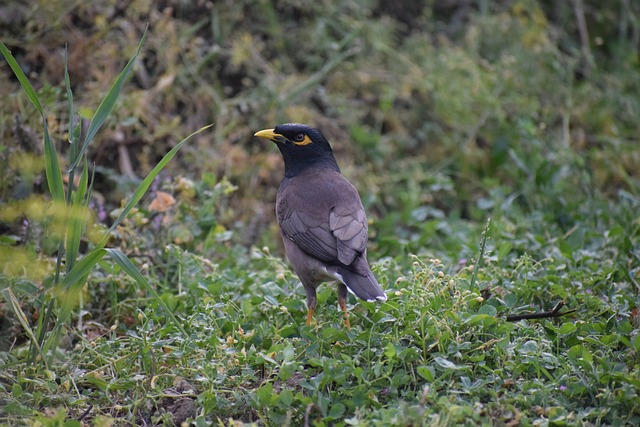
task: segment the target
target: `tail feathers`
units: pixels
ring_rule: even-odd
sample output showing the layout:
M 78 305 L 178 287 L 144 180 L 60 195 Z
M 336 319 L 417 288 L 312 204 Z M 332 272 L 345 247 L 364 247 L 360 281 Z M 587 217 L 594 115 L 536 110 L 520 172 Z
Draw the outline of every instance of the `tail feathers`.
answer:
M 375 277 L 368 267 L 364 275 L 358 273 L 344 268 L 339 268 L 338 272 L 342 277 L 344 283 L 351 292 L 361 299 L 371 302 L 380 301 L 382 302 L 387 300 L 387 297 L 381 288 Z

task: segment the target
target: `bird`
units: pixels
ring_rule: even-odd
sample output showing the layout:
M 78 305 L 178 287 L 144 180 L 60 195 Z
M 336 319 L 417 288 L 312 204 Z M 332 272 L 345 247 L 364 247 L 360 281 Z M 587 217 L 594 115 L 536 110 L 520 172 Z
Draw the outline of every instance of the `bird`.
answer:
M 308 311 L 306 325 L 310 326 L 317 306 L 316 290 L 322 282 L 336 282 L 338 287 L 338 305 L 343 314 L 346 328 L 351 330 L 347 308 L 348 292 L 354 293 L 360 299 L 370 302 L 387 300 L 387 296 L 380 286 L 367 261 L 368 222 L 360 196 L 355 187 L 342 175 L 329 142 L 318 129 L 300 123 L 286 123 L 256 132 L 254 136 L 274 141 L 281 153 L 284 161 L 284 176 L 276 195 L 276 216 L 280 229 L 286 255 L 294 271 L 302 283 L 306 295 Z

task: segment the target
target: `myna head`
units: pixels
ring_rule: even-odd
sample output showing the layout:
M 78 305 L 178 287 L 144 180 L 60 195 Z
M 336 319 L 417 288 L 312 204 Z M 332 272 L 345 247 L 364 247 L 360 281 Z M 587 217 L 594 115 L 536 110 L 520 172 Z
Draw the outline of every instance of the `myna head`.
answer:
M 325 167 L 339 172 L 339 169 L 328 141 L 321 132 L 314 128 L 307 125 L 295 123 L 287 123 L 279 125 L 272 129 L 267 129 L 256 132 L 254 136 L 265 138 L 274 141 L 280 150 L 284 159 L 285 165 L 285 177 L 291 177 L 310 167 Z

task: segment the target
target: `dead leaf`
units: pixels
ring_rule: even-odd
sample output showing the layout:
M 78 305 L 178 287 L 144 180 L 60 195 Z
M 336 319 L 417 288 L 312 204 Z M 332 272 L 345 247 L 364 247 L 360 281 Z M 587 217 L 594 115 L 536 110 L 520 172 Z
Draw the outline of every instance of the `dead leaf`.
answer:
M 154 200 L 149 204 L 149 210 L 154 210 L 160 212 L 166 212 L 172 206 L 176 204 L 175 198 L 170 194 L 162 191 L 158 191 Z

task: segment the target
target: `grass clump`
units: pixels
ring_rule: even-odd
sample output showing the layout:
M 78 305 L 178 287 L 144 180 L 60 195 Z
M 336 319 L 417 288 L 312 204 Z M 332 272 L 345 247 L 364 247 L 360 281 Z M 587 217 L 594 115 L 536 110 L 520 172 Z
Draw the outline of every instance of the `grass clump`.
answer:
M 20 300 L 13 289 L 24 292 L 28 287 L 11 285 L 11 281 L 20 277 L 20 269 L 29 269 L 24 256 L 4 263 L 4 274 L 9 274 L 9 283 L 2 288 L 2 294 L 29 340 L 29 348 L 24 359 L 25 365 L 20 364 L 12 389 L 13 394 L 19 398 L 23 396 L 22 385 L 32 373 L 51 375 L 50 367 L 58 362 L 61 339 L 70 323 L 72 311 L 82 302 L 82 291 L 89 275 L 106 255 L 140 287 L 154 296 L 167 315 L 179 330 L 186 333 L 165 303 L 124 253 L 118 249 L 105 247 L 112 232 L 141 199 L 157 175 L 191 136 L 181 142 L 169 152 L 140 184 L 109 229 L 100 237 L 86 233 L 89 227 L 96 225 L 90 213 L 89 206 L 93 182 L 90 177 L 85 152 L 115 106 L 118 96 L 144 41 L 144 35 L 136 53 L 118 77 L 94 114 L 82 143 L 80 141 L 80 125 L 72 126 L 75 116 L 69 76 L 65 65 L 65 81 L 69 112 L 69 142 L 70 146 L 66 190 L 64 185 L 58 154 L 51 138 L 44 109 L 30 82 L 4 44 L 0 44 L 0 50 L 32 103 L 41 116 L 44 136 L 44 166 L 51 202 L 33 197 L 28 204 L 17 203 L 3 209 L 3 218 L 25 217 L 25 221 L 37 221 L 43 224 L 45 237 L 58 244 L 55 264 L 43 265 L 35 278 L 44 277 L 42 289 L 36 289 L 41 296 L 33 301 L 33 311 L 37 321 L 34 329 L 22 308 Z M 87 239 L 94 247 L 81 258 L 79 251 L 82 239 Z M 33 249 L 32 253 L 25 251 L 26 255 L 36 258 L 40 255 Z M 74 180 L 81 162 L 83 166 L 78 181 Z

